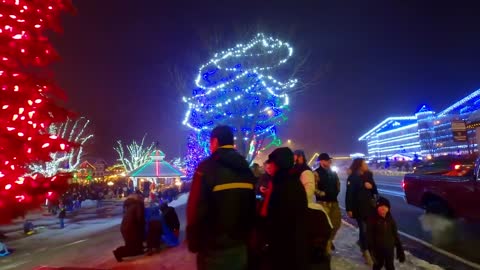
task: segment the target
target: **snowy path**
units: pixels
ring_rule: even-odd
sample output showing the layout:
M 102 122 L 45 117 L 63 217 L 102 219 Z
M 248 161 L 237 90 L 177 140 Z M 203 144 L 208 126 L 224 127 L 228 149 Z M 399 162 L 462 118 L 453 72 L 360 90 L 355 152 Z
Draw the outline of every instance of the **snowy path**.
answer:
M 71 223 L 65 230 L 49 229 L 31 237 L 15 240 L 11 247 L 18 249 L 13 255 L 0 259 L 0 270 L 19 269 L 17 270 L 37 269 L 42 266 L 61 267 L 76 267 L 101 269 L 186 270 L 195 270 L 195 256 L 187 251 L 185 245 L 164 251 L 151 257 L 141 256 L 129 259 L 121 263 L 117 263 L 110 252 L 122 243 L 119 230 L 120 216 L 120 205 L 116 208 L 97 216 L 93 214 L 75 223 Z M 357 233 L 356 229 L 345 223 L 340 230 L 335 243 L 337 250 L 333 257 L 332 270 L 365 270 L 369 269 L 362 261 L 359 250 L 356 245 Z M 409 254 L 406 263 L 402 265 L 397 263 L 397 269 L 404 270 L 440 270 L 441 268 L 420 260 Z M 171 205 L 176 207 L 182 224 L 182 234 L 184 234 L 185 216 L 185 205 L 188 199 L 188 195 L 183 195 Z

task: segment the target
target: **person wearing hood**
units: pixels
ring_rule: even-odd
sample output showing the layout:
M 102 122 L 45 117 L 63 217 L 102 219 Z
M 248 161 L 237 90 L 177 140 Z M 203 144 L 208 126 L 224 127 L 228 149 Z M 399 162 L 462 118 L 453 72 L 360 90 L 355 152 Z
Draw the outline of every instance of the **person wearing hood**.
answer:
M 212 154 L 198 165 L 194 175 L 187 206 L 187 237 L 188 247 L 190 251 L 197 254 L 197 269 L 201 270 L 220 269 L 242 270 L 247 268 L 247 245 L 254 226 L 256 206 L 255 195 L 255 178 L 246 160 L 234 148 L 234 137 L 232 129 L 227 126 L 218 126 L 213 129 L 210 138 L 210 149 Z
M 294 156 L 292 151 L 287 147 L 282 147 L 274 150 L 268 157 L 268 163 L 272 166 L 271 170 L 273 175 L 272 181 L 273 185 L 272 191 L 268 208 L 268 217 L 267 215 L 270 248 L 269 253 L 269 257 L 271 269 L 295 269 L 300 270 L 309 269 L 309 253 L 307 236 L 307 195 L 303 186 L 300 180 L 300 175 L 294 168 Z
M 125 243 L 125 245 L 114 250 L 113 253 L 117 261 L 120 262 L 126 257 L 135 256 L 143 254 L 143 241 L 145 234 L 145 208 L 143 198 L 136 194 L 131 194 L 124 203 L 124 215 L 122 220 L 120 229 Z
M 295 162 L 294 171 L 300 176 L 300 180 L 304 187 L 308 204 L 307 215 L 307 232 L 309 255 L 309 261 L 310 269 L 330 270 L 330 266 L 329 241 L 332 235 L 333 229 L 332 223 L 325 208 L 320 204 L 316 202 L 315 191 L 315 178 L 313 173 L 310 168 L 306 163 L 306 158 L 303 150 L 296 150 L 294 153 L 294 158 Z
M 396 247 L 397 258 L 401 263 L 405 262 L 405 255 L 403 247 L 398 234 L 396 223 L 391 214 L 390 208 L 391 209 L 390 203 L 387 198 L 380 197 L 376 203 L 376 213 L 369 217 L 367 224 L 367 230 L 368 248 L 374 262 L 373 270 L 380 270 L 385 266 L 385 270 L 394 270 L 394 252 Z

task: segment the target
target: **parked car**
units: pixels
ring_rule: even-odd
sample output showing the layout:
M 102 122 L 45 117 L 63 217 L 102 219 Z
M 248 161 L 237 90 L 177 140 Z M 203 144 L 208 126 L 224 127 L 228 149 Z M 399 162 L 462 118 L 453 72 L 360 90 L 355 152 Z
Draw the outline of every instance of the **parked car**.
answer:
M 419 207 L 424 208 L 426 212 L 451 218 L 456 218 L 463 219 L 467 221 L 480 222 L 480 159 L 474 160 L 470 158 L 439 158 L 441 159 L 431 160 L 419 165 L 415 168 L 414 173 L 405 175 L 402 185 L 405 193 L 406 203 Z

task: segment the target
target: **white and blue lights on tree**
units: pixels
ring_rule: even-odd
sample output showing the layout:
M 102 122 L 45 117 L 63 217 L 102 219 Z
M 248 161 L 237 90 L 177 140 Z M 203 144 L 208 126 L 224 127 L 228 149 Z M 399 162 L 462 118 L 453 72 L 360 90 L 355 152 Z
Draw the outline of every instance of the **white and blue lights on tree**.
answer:
M 260 33 L 248 44 L 239 44 L 232 48 L 214 55 L 212 59 L 200 67 L 195 83 L 197 88 L 193 90 L 192 97 L 182 99 L 189 105 L 183 123 L 198 133 L 210 132 L 216 125 L 223 124 L 232 126 L 235 132 L 237 149 L 246 155 L 249 160 L 253 160 L 264 139 L 276 133 L 276 126 L 286 121 L 285 113 L 288 109 L 289 99 L 287 92 L 296 85 L 297 79 L 278 80 L 274 77 L 282 73 L 282 67 L 293 54 L 293 48 L 287 43 Z

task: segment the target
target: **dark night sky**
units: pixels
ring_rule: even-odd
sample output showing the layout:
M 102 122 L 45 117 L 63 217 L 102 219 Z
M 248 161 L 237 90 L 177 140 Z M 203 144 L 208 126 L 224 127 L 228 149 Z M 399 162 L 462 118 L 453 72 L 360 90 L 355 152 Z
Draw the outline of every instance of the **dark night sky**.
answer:
M 64 33 L 54 38 L 54 42 L 63 59 L 56 67 L 58 82 L 68 92 L 70 108 L 93 121 L 96 136 L 91 150 L 93 155 L 103 157 L 111 161 L 116 157 L 112 148 L 116 140 L 140 139 L 146 131 L 150 140 L 159 141 L 167 156 L 176 156 L 185 149 L 186 130 L 181 124 L 185 109 L 180 96 L 191 94 L 191 89 L 177 89 L 168 71 L 176 65 L 183 75 L 192 82 L 199 65 L 211 58 L 204 42 L 216 34 L 223 37 L 217 49 L 226 49 L 240 42 L 238 29 L 250 29 L 257 26 L 266 33 L 288 41 L 295 47 L 295 55 L 310 54 L 304 80 L 312 80 L 313 74 L 320 74 L 317 84 L 291 97 L 292 107 L 288 124 L 279 128 L 281 137 L 292 139 L 296 144 L 311 150 L 347 153 L 364 150 L 365 146 L 357 141 L 358 137 L 387 116 L 413 114 L 421 104 L 426 103 L 438 111 L 480 87 L 480 23 L 478 19 L 479 2 L 444 1 L 398 1 L 216 1 L 142 0 L 83 0 L 74 2 L 78 14 L 64 18 Z

